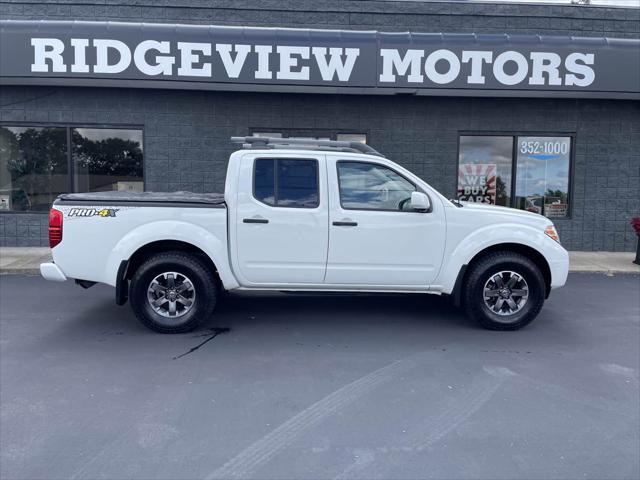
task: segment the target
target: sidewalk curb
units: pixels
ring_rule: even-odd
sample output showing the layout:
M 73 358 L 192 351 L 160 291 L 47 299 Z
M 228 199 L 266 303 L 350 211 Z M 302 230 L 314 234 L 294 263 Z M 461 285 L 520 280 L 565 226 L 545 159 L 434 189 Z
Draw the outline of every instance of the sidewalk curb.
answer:
M 40 272 L 39 268 L 0 268 L 0 275 L 18 275 L 35 276 L 39 276 Z
M 609 276 L 618 275 L 640 275 L 640 271 L 618 270 L 592 270 L 578 269 L 574 270 L 570 269 L 569 272 L 571 274 L 601 274 Z

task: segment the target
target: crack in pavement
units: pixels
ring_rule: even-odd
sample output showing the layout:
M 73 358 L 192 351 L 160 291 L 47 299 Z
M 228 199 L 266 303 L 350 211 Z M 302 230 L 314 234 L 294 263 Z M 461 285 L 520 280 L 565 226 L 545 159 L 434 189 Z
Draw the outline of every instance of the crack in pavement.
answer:
M 193 347 L 190 350 L 172 358 L 175 360 L 181 358 L 194 352 L 210 341 L 216 337 L 221 334 L 228 333 L 231 329 L 227 327 L 215 327 L 209 330 L 213 333 L 209 334 L 199 335 L 202 336 L 207 336 L 207 338 L 199 344 Z

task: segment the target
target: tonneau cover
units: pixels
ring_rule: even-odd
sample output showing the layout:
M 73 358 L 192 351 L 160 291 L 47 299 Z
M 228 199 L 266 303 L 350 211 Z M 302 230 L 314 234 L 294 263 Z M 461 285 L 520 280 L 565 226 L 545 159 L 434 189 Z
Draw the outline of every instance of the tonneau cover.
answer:
M 96 203 L 107 203 L 111 205 L 121 203 L 152 203 L 165 204 L 169 203 L 178 204 L 198 204 L 209 205 L 213 207 L 217 206 L 220 208 L 224 207 L 224 194 L 218 193 L 197 193 L 184 191 L 172 192 L 151 192 L 115 191 L 105 191 L 107 192 L 75 193 L 62 194 L 57 197 L 57 201 L 73 203 L 74 202 L 81 202 L 85 204 L 89 202 Z

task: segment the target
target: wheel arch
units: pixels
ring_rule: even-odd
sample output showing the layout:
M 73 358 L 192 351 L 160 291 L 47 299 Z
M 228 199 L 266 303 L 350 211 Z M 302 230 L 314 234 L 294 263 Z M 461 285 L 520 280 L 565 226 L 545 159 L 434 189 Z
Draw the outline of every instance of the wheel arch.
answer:
M 520 254 L 532 260 L 540 270 L 543 276 L 545 283 L 545 298 L 548 298 L 551 288 L 551 267 L 542 253 L 530 246 L 518 243 L 505 242 L 492 245 L 485 248 L 476 253 L 469 262 L 463 265 L 459 270 L 451 296 L 455 305 L 460 307 L 461 301 L 461 289 L 465 279 L 472 267 L 486 255 L 497 252 L 511 252 Z
M 223 288 L 218 269 L 214 262 L 209 255 L 200 248 L 188 242 L 180 240 L 158 240 L 146 244 L 138 248 L 128 259 L 121 262 L 117 272 L 116 285 L 116 302 L 119 306 L 125 304 L 128 298 L 129 282 L 140 265 L 148 258 L 159 253 L 173 251 L 177 251 L 192 254 L 196 256 L 212 271 L 219 288 Z

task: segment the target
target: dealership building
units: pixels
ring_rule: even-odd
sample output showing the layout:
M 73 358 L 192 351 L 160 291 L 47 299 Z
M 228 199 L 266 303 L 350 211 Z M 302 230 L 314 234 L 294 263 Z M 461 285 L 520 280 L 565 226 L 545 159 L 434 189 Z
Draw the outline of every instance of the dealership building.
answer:
M 229 137 L 254 135 L 362 141 L 414 172 L 448 197 L 519 208 L 549 217 L 557 225 L 563 245 L 572 250 L 635 251 L 637 238 L 629 222 L 640 215 L 640 9 L 591 5 L 473 2 L 285 0 L 234 0 L 163 2 L 148 0 L 106 0 L 97 5 L 77 0 L 0 0 L 0 246 L 47 246 L 48 208 L 60 193 L 115 190 L 223 192 L 228 155 L 235 149 Z

